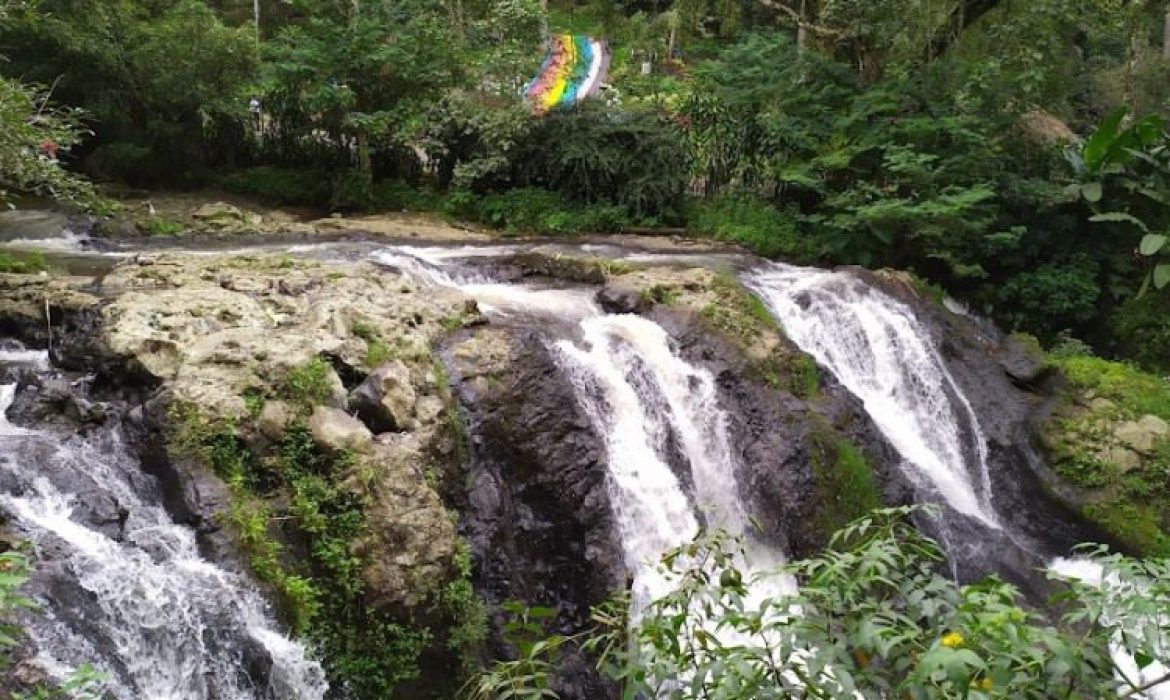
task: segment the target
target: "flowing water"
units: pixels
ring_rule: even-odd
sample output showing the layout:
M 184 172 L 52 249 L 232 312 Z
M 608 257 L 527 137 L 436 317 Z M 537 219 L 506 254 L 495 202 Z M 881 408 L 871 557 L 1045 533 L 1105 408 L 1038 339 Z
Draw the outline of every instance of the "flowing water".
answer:
M 759 294 L 790 337 L 801 349 L 813 356 L 865 405 L 867 413 L 902 457 L 904 470 L 913 481 L 954 510 L 998 531 L 1006 530 L 995 510 L 990 486 L 986 443 L 974 411 L 946 367 L 928 332 L 917 320 L 912 309 L 848 273 L 767 264 L 744 276 L 746 284 Z M 1131 629 L 1123 620 L 1108 621 L 1118 627 L 1111 650 L 1117 666 L 1140 685 L 1161 677 L 1169 669 L 1158 660 L 1142 669 L 1124 646 L 1120 629 Z M 1046 563 L 1054 572 L 1096 586 L 1116 586 L 1098 563 L 1082 558 L 1060 558 Z M 1170 687 L 1164 685 L 1137 696 L 1157 700 L 1170 700 Z M 1013 547 L 1027 539 L 1018 533 L 1003 532 Z M 1163 637 L 1155 642 L 1170 655 L 1170 639 Z
M 664 553 L 694 539 L 703 523 L 743 538 L 746 551 L 745 576 L 771 571 L 784 562 L 781 553 L 755 540 L 736 482 L 737 462 L 730 447 L 726 415 L 719 406 L 715 381 L 709 371 L 682 360 L 664 328 L 641 316 L 603 313 L 592 301 L 593 289 L 535 289 L 519 285 L 491 283 L 458 271 L 443 258 L 405 247 L 380 253 L 374 258 L 424 282 L 456 287 L 477 300 L 485 313 L 544 328 L 562 370 L 574 387 L 577 399 L 606 443 L 610 495 L 627 564 L 633 578 L 633 606 L 636 612 L 671 589 L 656 564 Z M 772 576 L 752 594 L 762 600 L 795 590 L 792 580 Z M 678 443 L 684 464 L 672 466 L 670 445 Z
M 911 309 L 847 273 L 771 264 L 748 275 L 745 282 L 758 293 L 782 325 L 787 335 L 835 376 L 853 394 L 862 401 L 868 414 L 903 458 L 905 472 L 922 489 L 933 493 L 956 511 L 997 529 L 1001 526 L 992 504 L 986 444 L 974 413 L 931 342 L 929 332 L 916 319 Z
M 274 630 L 258 598 L 242 581 L 198 558 L 192 532 L 171 523 L 115 432 L 64 441 L 10 425 L 2 416 L 15 387 L 0 385 L 0 455 L 0 469 L 19 484 L 0 504 L 36 542 L 63 550 L 79 584 L 102 604 L 95 620 L 75 620 L 54 606 L 33 631 L 42 648 L 75 650 L 68 659 L 46 659 L 46 665 L 69 665 L 95 654 L 113 674 L 116 697 L 184 698 L 322 697 L 321 673 L 300 648 Z M 426 284 L 457 288 L 478 301 L 481 309 L 497 320 L 540 328 L 582 407 L 605 442 L 610 493 L 627 565 L 633 577 L 635 611 L 667 592 L 669 583 L 654 566 L 662 553 L 689 541 L 705 526 L 718 526 L 745 539 L 747 574 L 770 569 L 783 562 L 782 554 L 755 539 L 736 482 L 738 468 L 712 374 L 680 357 L 665 329 L 640 316 L 606 314 L 593 303 L 593 290 L 545 288 L 497 282 L 456 260 L 518 252 L 518 246 L 418 247 L 380 247 L 373 258 Z M 811 355 L 864 404 L 867 414 L 902 458 L 901 467 L 925 501 L 940 503 L 949 514 L 979 526 L 964 532 L 986 535 L 997 542 L 1018 542 L 1010 520 L 997 513 L 989 475 L 987 447 L 978 418 L 913 310 L 850 274 L 763 263 L 742 274 L 744 282 L 762 298 L 796 344 Z M 39 475 L 47 459 L 51 473 L 88 473 L 129 510 L 120 542 L 69 517 L 79 494 Z M 256 642 L 275 661 L 273 688 L 251 688 L 239 666 L 243 647 Z M 1057 560 L 1055 569 L 1100 584 L 1101 571 L 1085 560 Z M 636 254 L 597 248 L 588 251 L 646 262 L 696 261 L 692 255 Z M 754 592 L 763 599 L 794 590 L 793 581 L 773 578 L 770 590 Z M 289 250 L 298 254 L 323 254 L 328 245 Z M 987 549 L 978 535 L 960 546 Z M 1153 692 L 1152 700 L 1170 700 L 1170 691 Z M 0 364 L 14 360 L 0 351 Z M 1117 647 L 1119 664 L 1129 658 Z
M 319 700 L 327 689 L 321 669 L 302 647 L 279 633 L 260 595 L 245 578 L 218 567 L 200 556 L 192 529 L 175 524 L 163 508 L 157 482 L 144 474 L 114 421 L 84 434 L 68 435 L 13 426 L 6 417 L 17 385 L 0 384 L 0 479 L 4 485 L 0 508 L 22 536 L 32 542 L 39 556 L 36 580 L 47 582 L 34 590 L 44 606 L 27 627 L 43 667 L 59 674 L 86 662 L 107 675 L 108 693 L 119 700 Z M 43 353 L 7 352 L 0 356 L 0 363 L 43 371 L 48 361 Z M 80 515 L 97 503 L 110 503 L 114 522 L 97 524 Z

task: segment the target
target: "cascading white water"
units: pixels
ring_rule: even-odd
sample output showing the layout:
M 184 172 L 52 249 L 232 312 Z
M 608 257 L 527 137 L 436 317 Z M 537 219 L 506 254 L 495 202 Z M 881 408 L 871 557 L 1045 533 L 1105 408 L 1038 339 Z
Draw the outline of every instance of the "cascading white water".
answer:
M 302 647 L 278 632 L 262 598 L 242 576 L 223 570 L 200 557 L 193 530 L 174 523 L 160 503 L 156 483 L 144 474 L 116 428 L 94 430 L 89 435 L 68 437 L 12 426 L 5 415 L 14 398 L 15 384 L 0 385 L 0 471 L 7 486 L 0 507 L 18 529 L 57 566 L 62 566 L 72 595 L 50 595 L 43 614 L 37 614 L 27 628 L 42 666 L 54 674 L 87 662 L 108 675 L 107 693 L 120 700 L 320 700 L 327 689 L 321 668 Z M 122 512 L 121 537 L 117 539 L 72 518 L 84 500 L 111 498 Z M 266 656 L 271 660 L 267 687 L 257 687 L 245 667 L 246 659 Z
M 488 282 L 481 277 L 459 273 L 446 266 L 450 258 L 402 246 L 375 254 L 375 260 L 405 272 L 422 283 L 453 287 L 476 299 L 483 311 L 496 316 L 575 322 L 553 344 L 563 371 L 574 386 L 576 397 L 606 443 L 611 497 L 626 560 L 633 577 L 633 607 L 635 611 L 669 591 L 669 583 L 656 568 L 662 554 L 693 539 L 700 529 L 700 513 L 706 524 L 743 538 L 746 550 L 745 578 L 773 570 L 784 562 L 780 553 L 755 541 L 736 484 L 737 461 L 730 448 L 726 415 L 719 406 L 713 375 L 683 360 L 672 347 L 666 330 L 640 316 L 604 314 L 593 302 L 591 289 L 538 289 Z M 678 438 L 694 490 L 691 499 L 668 462 L 666 443 L 672 434 Z M 753 590 L 752 600 L 775 598 L 796 589 L 792 580 L 771 575 Z
M 582 320 L 583 347 L 566 338 L 556 343 L 565 370 L 576 389 L 575 394 L 605 439 L 611 480 L 611 493 L 628 565 L 634 575 L 633 607 L 635 612 L 670 590 L 656 564 L 663 553 L 692 539 L 700 529 L 693 510 L 701 511 L 708 527 L 717 527 L 744 540 L 747 550 L 742 566 L 748 578 L 773 570 L 784 561 L 779 553 L 752 541 L 747 515 L 736 486 L 736 465 L 727 436 L 726 417 L 718 405 L 715 383 L 711 374 L 684 361 L 672 349 L 666 331 L 648 319 L 631 315 L 602 315 Z M 668 429 L 678 436 L 690 470 L 695 502 L 693 507 L 664 457 L 663 446 Z M 768 576 L 751 592 L 755 602 L 793 592 L 795 583 L 787 578 Z
M 872 420 L 900 453 L 912 478 L 937 492 L 951 508 L 1002 531 L 991 500 L 986 443 L 973 410 L 947 370 L 926 329 L 918 323 L 911 309 L 848 273 L 772 264 L 747 274 L 744 282 L 760 295 L 791 339 L 803 350 L 811 354 L 863 403 Z M 1117 631 L 1110 649 L 1117 667 L 1140 684 L 1162 677 L 1169 668 L 1158 660 L 1141 669 L 1123 643 L 1123 635 Z M 1048 564 L 1051 570 L 1094 586 L 1110 585 L 1100 564 L 1084 558 L 1058 559 Z M 1170 700 L 1170 686 L 1160 686 L 1135 696 L 1156 700 Z M 1164 649 L 1170 649 L 1170 638 L 1153 640 Z M 1013 533 L 1003 530 L 1010 540 L 1020 543 Z
M 794 342 L 832 372 L 843 385 L 863 402 L 867 412 L 904 460 L 907 474 L 919 485 L 933 490 L 953 509 L 998 530 L 1000 526 L 992 504 L 986 445 L 976 416 L 910 308 L 847 273 L 772 264 L 745 275 L 745 283 L 759 294 Z

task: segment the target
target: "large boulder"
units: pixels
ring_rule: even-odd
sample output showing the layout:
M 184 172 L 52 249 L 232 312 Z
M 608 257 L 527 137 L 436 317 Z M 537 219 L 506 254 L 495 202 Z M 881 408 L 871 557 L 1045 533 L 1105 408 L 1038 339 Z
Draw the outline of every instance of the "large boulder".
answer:
M 308 426 L 314 440 L 319 447 L 337 452 L 343 451 L 364 452 L 370 449 L 373 437 L 369 429 L 360 421 L 341 410 L 317 405 L 309 418 Z
M 464 313 L 466 299 L 454 290 L 432 290 L 420 295 L 414 282 L 371 264 L 302 262 L 274 256 L 192 257 L 165 255 L 141 256 L 118 267 L 103 282 L 116 296 L 101 311 L 101 340 L 110 353 L 139 368 L 155 382 L 167 382 L 179 400 L 215 409 L 215 414 L 243 418 L 248 414 L 243 395 L 248 391 L 271 395 L 281 391 L 291 372 L 318 358 L 327 358 L 331 366 L 325 370 L 328 396 L 313 399 L 336 408 L 345 407 L 347 390 L 361 382 L 372 336 L 353 332 L 359 325 L 393 341 L 401 356 L 429 369 L 431 340 L 445 332 L 444 321 Z
M 453 559 L 457 550 L 457 539 L 454 524 L 436 491 L 427 481 L 421 465 L 426 464 L 427 440 L 414 435 L 404 435 L 376 445 L 372 453 L 363 459 L 362 468 L 367 476 L 365 516 L 368 530 L 354 546 L 354 552 L 366 561 L 363 573 L 369 602 L 375 607 L 406 611 L 415 610 L 454 573 Z
M 419 398 L 413 386 L 411 372 L 403 361 L 396 359 L 379 367 L 366 378 L 349 396 L 348 405 L 374 432 L 378 433 L 410 429 L 417 426 L 415 418 L 415 408 Z

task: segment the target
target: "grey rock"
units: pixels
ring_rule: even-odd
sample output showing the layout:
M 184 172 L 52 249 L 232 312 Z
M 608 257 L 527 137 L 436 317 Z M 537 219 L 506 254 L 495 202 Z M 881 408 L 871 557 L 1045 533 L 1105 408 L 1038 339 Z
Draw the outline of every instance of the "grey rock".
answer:
M 394 360 L 377 368 L 349 396 L 348 405 L 369 427 L 373 432 L 379 433 L 408 429 L 415 425 L 415 407 L 418 397 L 413 385 L 410 369 L 400 360 Z
M 315 441 L 320 447 L 337 451 L 350 450 L 358 452 L 368 451 L 372 444 L 373 435 L 367 427 L 360 421 L 341 410 L 329 407 L 319 406 L 314 408 L 313 412 L 309 419 L 308 426 Z
M 294 413 L 288 404 L 282 401 L 273 400 L 265 402 L 257 421 L 258 429 L 267 438 L 274 441 L 279 440 L 285 428 L 294 419 Z

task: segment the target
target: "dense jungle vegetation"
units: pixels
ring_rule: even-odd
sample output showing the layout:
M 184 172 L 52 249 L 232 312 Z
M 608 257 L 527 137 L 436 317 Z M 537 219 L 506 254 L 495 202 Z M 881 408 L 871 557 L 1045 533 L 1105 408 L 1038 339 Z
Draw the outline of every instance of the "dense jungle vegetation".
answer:
M 693 0 L 489 1 L 5 0 L 2 29 L 0 172 L 7 191 L 46 190 L 85 203 L 94 199 L 85 181 L 54 167 L 57 155 L 72 173 L 148 187 L 221 187 L 273 202 L 343 210 L 430 209 L 512 231 L 570 233 L 671 226 L 739 242 L 764 255 L 812 263 L 849 263 L 910 269 L 1007 325 L 1052 342 L 1064 333 L 1158 371 L 1170 368 L 1166 295 L 1138 294 L 1144 282 L 1158 288 L 1170 282 L 1164 255 L 1169 164 L 1163 118 L 1169 94 L 1165 3 L 1112 0 Z M 615 57 L 603 98 L 574 111 L 534 118 L 517 96 L 540 62 L 543 28 L 604 36 Z M 248 108 L 254 97 L 262 104 L 259 119 Z
M 763 256 L 805 264 L 854 264 L 910 270 L 930 288 L 1058 349 L 1070 379 L 1138 414 L 1166 415 L 1163 382 L 1140 392 L 1112 375 L 1170 370 L 1170 2 L 1120 0 L 0 0 L 0 202 L 36 194 L 103 215 L 117 213 L 105 187 L 225 190 L 269 204 L 320 212 L 423 211 L 523 235 L 665 230 L 735 242 Z M 1138 668 L 1165 658 L 1164 611 L 1170 608 L 1167 562 L 1088 552 L 1108 573 L 1104 588 L 1071 584 L 1052 617 L 1024 609 L 1014 588 L 996 579 L 961 587 L 938 573 L 941 551 L 906 524 L 908 511 L 878 511 L 841 531 L 825 553 L 787 568 L 805 584 L 797 595 L 745 613 L 750 584 L 735 568 L 735 544 L 716 533 L 668 555 L 664 565 L 680 584 L 631 627 L 619 608 L 596 610 L 597 631 L 587 640 L 545 636 L 540 610 L 512 609 L 513 660 L 482 669 L 472 651 L 464 694 L 476 698 L 549 698 L 561 652 L 585 644 L 630 698 L 1142 697 L 1148 686 L 1109 655 L 1118 634 L 1134 635 Z M 387 623 L 372 627 L 352 599 L 329 589 L 311 638 L 331 655 L 352 697 L 388 697 L 409 675 L 424 643 Z M 614 52 L 603 94 L 576 109 L 536 117 L 520 98 L 521 87 L 538 69 L 547 30 L 603 36 Z M 354 508 L 310 477 L 335 468 L 291 435 L 272 459 L 313 513 L 322 502 L 336 508 L 314 534 L 323 568 L 344 569 Z M 1117 530 L 1134 530 L 1133 512 L 1162 511 L 1169 488 L 1163 453 L 1142 473 L 1119 474 Z M 21 608 L 28 562 L 0 559 L 0 614 Z M 1070 445 L 1060 467 L 1095 488 L 1100 470 Z M 462 570 L 447 617 L 477 605 Z M 1163 555 L 1170 543 L 1157 534 L 1134 539 L 1134 552 Z M 220 449 L 228 479 L 244 484 L 243 456 Z M 305 582 L 277 571 L 265 580 L 295 597 Z M 352 644 L 339 628 L 373 631 Z M 236 444 L 212 433 L 199 448 Z M 728 646 L 715 627 L 745 643 Z

